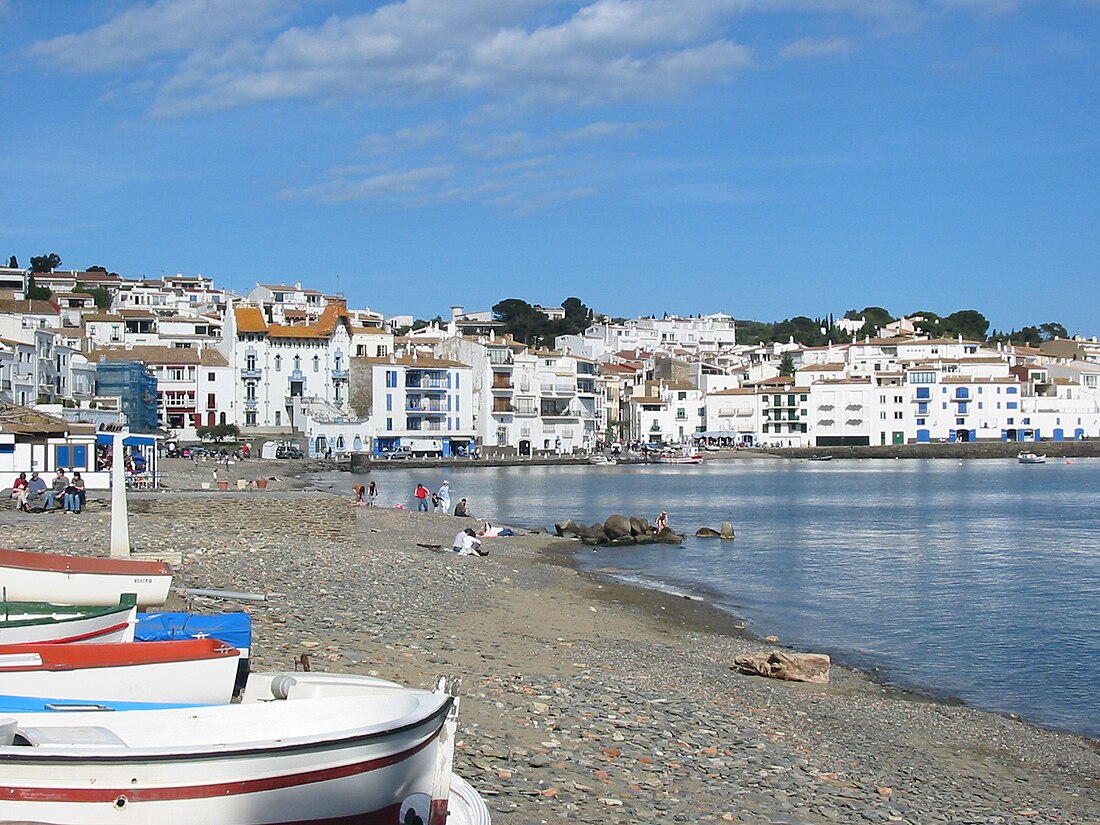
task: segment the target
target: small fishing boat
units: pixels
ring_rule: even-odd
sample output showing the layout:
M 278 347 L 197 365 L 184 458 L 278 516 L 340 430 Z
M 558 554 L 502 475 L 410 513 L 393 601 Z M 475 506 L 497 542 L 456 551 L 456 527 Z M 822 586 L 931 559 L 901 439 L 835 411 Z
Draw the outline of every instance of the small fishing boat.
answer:
M 613 466 L 617 464 L 617 459 L 603 455 L 594 455 L 589 457 L 588 462 L 589 464 L 599 466 Z
M 1046 455 L 1027 451 L 1023 451 L 1018 453 L 1017 457 L 1018 463 L 1025 464 L 1042 464 L 1046 462 Z
M 807 460 L 812 461 L 831 461 L 833 458 L 833 456 L 829 454 L 813 454 L 809 456 L 808 455 Z
M 42 602 L 0 602 L 0 645 L 30 644 L 107 643 L 131 642 L 135 639 L 136 609 L 134 596 L 128 594 L 117 604 L 111 607 L 97 607 L 49 604 Z
M 193 825 L 198 822 L 268 825 L 272 823 L 339 822 L 418 823 L 432 825 L 489 825 L 489 813 L 478 793 L 451 771 L 459 702 L 444 679 L 430 692 L 367 676 L 308 673 L 254 673 L 239 704 L 169 709 L 4 714 L 0 719 L 0 820 L 48 822 L 60 825 L 155 822 L 161 825 Z
M 660 453 L 655 462 L 663 464 L 688 465 L 697 465 L 703 463 L 703 457 L 700 453 L 690 454 L 682 454 Z
M 93 701 L 128 701 L 213 704 L 231 702 L 237 670 L 238 650 L 218 640 L 204 639 L 126 644 L 69 644 L 13 645 L 0 647 L 0 691 L 10 696 L 47 697 Z
M 17 601 L 42 601 L 58 604 L 100 606 L 118 605 L 122 594 L 134 593 L 139 606 L 160 606 L 167 600 L 173 572 L 168 563 L 114 558 L 100 558 L 0 549 L 0 599 Z
M 250 652 L 252 637 L 252 624 L 250 614 L 243 612 L 232 612 L 207 615 L 185 612 L 153 612 L 138 614 L 133 640 L 140 642 L 210 638 L 218 640 L 237 649 L 239 653 L 235 692 L 242 690 L 245 686 L 250 667 Z

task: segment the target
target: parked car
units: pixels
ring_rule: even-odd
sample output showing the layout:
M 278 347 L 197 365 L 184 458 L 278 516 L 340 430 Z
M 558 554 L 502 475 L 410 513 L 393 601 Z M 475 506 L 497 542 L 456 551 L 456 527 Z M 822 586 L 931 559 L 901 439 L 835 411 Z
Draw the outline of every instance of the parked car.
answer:
M 305 457 L 304 452 L 298 447 L 294 445 L 281 445 L 276 452 L 276 458 L 295 459 L 301 459 Z
M 383 452 L 383 454 L 388 459 L 408 459 L 414 457 L 413 451 L 410 446 L 399 446 Z

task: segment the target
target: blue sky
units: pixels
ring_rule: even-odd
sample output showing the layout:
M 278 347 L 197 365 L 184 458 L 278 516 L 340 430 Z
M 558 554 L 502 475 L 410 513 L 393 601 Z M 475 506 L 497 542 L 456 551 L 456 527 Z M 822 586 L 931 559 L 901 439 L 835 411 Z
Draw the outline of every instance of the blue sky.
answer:
M 329 0 L 49 0 L 0 0 L 2 86 L 0 256 L 59 253 L 65 269 L 102 265 L 129 277 L 201 273 L 245 293 L 257 282 L 300 281 L 390 314 L 446 315 L 452 303 L 483 310 L 506 296 L 555 305 L 571 295 L 610 315 L 727 311 L 737 317 L 771 320 L 880 305 L 894 313 L 978 309 L 999 329 L 1055 321 L 1080 334 L 1100 334 L 1095 308 L 1100 296 L 1100 0 L 410 0 L 382 3 Z

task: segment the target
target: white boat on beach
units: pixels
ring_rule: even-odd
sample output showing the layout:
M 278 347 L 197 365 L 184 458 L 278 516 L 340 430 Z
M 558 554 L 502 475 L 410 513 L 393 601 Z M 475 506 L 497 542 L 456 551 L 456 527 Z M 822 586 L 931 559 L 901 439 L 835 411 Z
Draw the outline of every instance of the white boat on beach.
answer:
M 1018 453 L 1017 457 L 1018 463 L 1025 464 L 1042 464 L 1046 462 L 1046 455 L 1027 451 L 1023 451 Z
M 618 463 L 616 458 L 603 455 L 594 455 L 589 457 L 588 462 L 589 464 L 599 466 L 614 466 Z
M 120 603 L 110 607 L 95 607 L 51 604 L 42 602 L 0 602 L 0 645 L 30 644 L 113 643 L 134 641 L 137 609 L 133 598 L 124 597 Z
M 8 696 L 41 697 L 94 701 L 134 701 L 164 703 L 223 704 L 231 701 L 237 673 L 238 650 L 215 639 L 201 639 L 123 644 L 62 644 L 12 645 L 0 647 L 0 692 Z
M 38 601 L 56 604 L 98 606 L 118 605 L 123 594 L 135 593 L 138 606 L 160 606 L 167 600 L 173 572 L 168 563 L 115 558 L 89 557 L 0 549 L 0 599 L 15 601 Z
M 4 714 L 0 718 L 0 819 L 78 825 L 121 823 L 271 825 L 275 823 L 420 823 L 430 825 L 489 825 L 490 815 L 478 793 L 451 772 L 458 701 L 442 680 L 434 691 L 415 689 L 367 676 L 307 673 L 252 674 L 240 704 L 167 709 Z

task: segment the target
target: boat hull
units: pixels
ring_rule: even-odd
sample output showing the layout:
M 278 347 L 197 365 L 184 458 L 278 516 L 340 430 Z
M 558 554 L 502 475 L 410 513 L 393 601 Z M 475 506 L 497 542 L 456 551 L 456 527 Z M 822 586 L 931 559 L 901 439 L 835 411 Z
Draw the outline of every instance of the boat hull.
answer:
M 0 724 L 0 819 L 88 825 L 123 823 L 273 825 L 277 823 L 398 823 L 420 821 L 428 825 L 444 825 L 451 792 L 450 752 L 453 747 L 452 699 L 444 694 L 413 691 L 379 681 L 377 695 L 326 695 L 326 685 L 309 685 L 312 675 L 284 674 L 302 682 L 303 698 L 252 702 L 247 698 L 239 705 L 109 713 L 13 714 L 4 734 L 4 720 Z M 457 800 L 450 825 L 488 823 L 488 814 L 475 793 Z M 440 786 L 441 765 L 447 766 Z
M 0 648 L 0 688 L 6 695 L 94 701 L 125 701 L 214 704 L 231 701 L 237 672 L 238 650 L 216 640 L 197 640 L 116 645 L 16 645 Z
M 167 563 L 116 559 L 107 559 L 39 553 L 0 549 L 0 598 L 13 601 L 42 601 L 60 604 L 98 606 L 118 605 L 123 594 L 135 593 L 138 606 L 162 606 L 168 597 L 173 571 Z
M 0 616 L 5 617 L 0 623 L 0 645 L 47 643 L 60 644 L 105 643 L 133 642 L 135 637 L 136 609 L 133 605 L 116 605 L 111 608 L 83 608 L 34 602 L 0 602 Z

